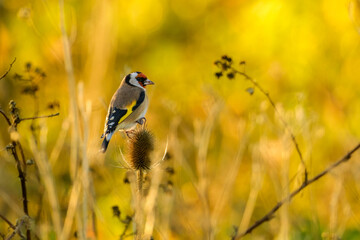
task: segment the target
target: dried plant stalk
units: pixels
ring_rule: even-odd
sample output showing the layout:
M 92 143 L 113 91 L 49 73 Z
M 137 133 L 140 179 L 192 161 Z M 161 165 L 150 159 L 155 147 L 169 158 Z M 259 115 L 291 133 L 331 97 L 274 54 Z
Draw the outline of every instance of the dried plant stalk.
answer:
M 142 239 L 144 230 L 144 205 L 143 190 L 144 172 L 150 170 L 151 166 L 151 156 L 150 156 L 154 149 L 154 138 L 152 134 L 144 127 L 138 129 L 131 132 L 129 140 L 129 154 L 130 158 L 128 163 L 131 168 L 136 172 L 136 187 L 137 185 L 136 194 L 136 208 L 135 212 L 136 234 L 136 239 Z

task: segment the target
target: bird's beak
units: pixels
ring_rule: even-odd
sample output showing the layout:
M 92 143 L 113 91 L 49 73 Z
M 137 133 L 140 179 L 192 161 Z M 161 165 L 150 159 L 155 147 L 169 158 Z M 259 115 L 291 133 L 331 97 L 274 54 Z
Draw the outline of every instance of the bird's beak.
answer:
M 148 79 L 147 78 L 144 82 L 145 87 L 147 85 L 154 85 L 155 83 Z

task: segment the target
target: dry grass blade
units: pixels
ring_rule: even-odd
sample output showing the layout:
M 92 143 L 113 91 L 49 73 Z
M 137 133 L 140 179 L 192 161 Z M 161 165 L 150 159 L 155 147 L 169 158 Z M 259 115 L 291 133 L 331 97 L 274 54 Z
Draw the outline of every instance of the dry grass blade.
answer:
M 45 187 L 45 188 L 51 209 L 51 214 L 54 227 L 57 236 L 60 236 L 61 230 L 62 229 L 61 224 L 61 217 L 59 204 L 55 186 L 54 175 L 53 177 L 52 169 L 49 163 L 48 158 L 46 152 L 47 127 L 42 127 L 41 131 L 40 144 L 40 150 L 37 146 L 36 141 L 33 136 L 30 140 L 30 147 L 32 151 L 37 165 L 39 169 L 39 173 L 42 181 Z
M 198 155 L 196 161 L 196 166 L 198 175 L 198 179 L 197 186 L 200 200 L 201 200 L 204 213 L 204 218 L 203 227 L 206 238 L 211 239 L 214 232 L 213 231 L 211 223 L 211 218 L 209 196 L 209 182 L 207 161 L 207 157 L 209 145 L 210 140 L 215 121 L 223 105 L 221 101 L 217 100 L 209 110 L 209 115 L 206 121 L 202 127 L 201 123 L 196 122 L 195 126 L 197 130 L 196 139 L 197 139 L 196 144 L 198 148 Z
M 85 101 L 84 96 L 84 85 L 82 82 L 78 84 L 78 93 L 80 116 L 81 122 L 83 125 L 83 129 L 82 133 L 83 136 L 81 145 L 82 161 L 82 169 L 81 167 L 83 177 L 82 178 L 83 188 L 82 195 L 83 193 L 82 200 L 82 211 L 81 222 L 83 226 L 81 233 L 81 238 L 86 239 L 86 228 L 88 220 L 88 201 L 91 197 L 90 190 L 90 178 L 89 161 L 87 151 L 88 147 L 89 133 L 89 124 L 92 105 L 90 101 Z
M 215 228 L 220 218 L 220 214 L 231 195 L 233 187 L 235 183 L 236 178 L 238 175 L 247 144 L 248 144 L 249 136 L 251 132 L 251 129 L 244 127 L 246 126 L 241 126 L 241 131 L 238 132 L 240 136 L 240 132 L 246 132 L 246 135 L 241 138 L 238 145 L 238 150 L 237 154 L 235 158 L 229 166 L 228 173 L 228 177 L 226 177 L 224 182 L 222 191 L 217 200 L 214 209 L 212 213 L 212 227 Z M 246 129 L 245 131 L 243 130 Z
M 59 238 L 61 240 L 65 240 L 69 239 L 74 220 L 74 217 L 76 213 L 78 207 L 80 195 L 82 188 L 81 180 L 82 176 L 81 174 L 78 174 L 77 178 L 73 181 L 73 186 L 71 190 L 69 202 L 65 219 L 63 228 L 61 234 Z
M 251 185 L 251 189 L 246 204 L 242 218 L 238 228 L 240 232 L 246 230 L 249 224 L 255 208 L 257 198 L 260 191 L 264 176 L 264 174 L 261 168 L 261 163 L 262 161 L 259 149 L 260 148 L 259 146 L 254 148 L 252 153 L 253 157 L 252 158 L 252 168 Z
M 72 127 L 70 159 L 71 174 L 73 178 L 75 177 L 79 163 L 78 161 L 79 143 L 79 133 L 78 106 L 76 96 L 76 84 L 73 66 L 70 46 L 69 39 L 66 32 L 65 21 L 65 11 L 64 0 L 59 0 L 60 22 L 60 26 L 61 30 L 63 47 L 64 51 L 64 57 L 65 69 L 67 73 L 68 77 L 67 76 L 68 82 L 69 93 L 70 111 L 69 116 L 72 121 L 71 122 Z
M 152 168 L 152 174 L 151 185 L 148 193 L 146 197 L 146 200 L 144 206 L 145 219 L 144 224 L 144 239 L 151 239 L 151 238 L 155 224 L 155 213 L 156 201 L 158 196 L 159 188 L 161 182 L 163 171 L 161 168 Z M 159 161 L 163 161 L 163 158 L 162 160 Z

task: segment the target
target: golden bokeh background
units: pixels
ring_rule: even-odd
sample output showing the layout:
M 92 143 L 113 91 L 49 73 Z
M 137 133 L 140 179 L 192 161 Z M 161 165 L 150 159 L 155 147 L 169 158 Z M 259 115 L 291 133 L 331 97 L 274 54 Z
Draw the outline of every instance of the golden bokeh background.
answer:
M 303 177 L 303 169 L 292 141 L 281 120 L 285 120 L 298 142 L 311 178 L 343 156 L 359 142 L 360 128 L 360 0 L 285 1 L 281 0 L 226 1 L 208 0 L 137 0 L 129 1 L 111 0 L 65 1 L 64 8 L 66 31 L 70 47 L 75 84 L 76 112 L 70 101 L 69 78 L 65 65 L 67 61 L 61 29 L 61 1 L 0 0 L 0 76 L 7 71 L 11 62 L 16 59 L 8 75 L 0 81 L 0 107 L 8 113 L 8 102 L 13 99 L 19 108 L 21 117 L 50 114 L 60 112 L 58 117 L 20 122 L 18 131 L 27 158 L 36 163 L 27 167 L 28 196 L 32 231 L 41 239 L 60 239 L 53 224 L 51 203 L 33 146 L 37 147 L 50 168 L 60 212 L 61 226 L 63 226 L 76 180 L 74 174 L 83 170 L 84 159 L 89 160 L 89 175 L 77 197 L 77 207 L 82 214 L 74 214 L 70 235 L 89 239 L 119 239 L 125 227 L 113 214 L 111 207 L 117 205 L 123 216 L 134 214 L 131 187 L 123 182 L 127 171 L 123 167 L 127 152 L 127 139 L 120 133 L 114 136 L 105 155 L 99 153 L 104 122 L 109 101 L 125 75 L 133 71 L 141 71 L 156 84 L 147 88 L 150 104 L 147 115 L 147 126 L 156 138 L 154 162 L 159 161 L 167 144 L 169 159 L 160 163 L 161 176 L 155 211 L 154 239 L 230 239 L 237 225 L 243 230 L 270 210 L 276 203 L 301 184 Z M 243 239 L 360 239 L 360 158 L 357 152 L 351 160 L 307 188 L 277 212 L 274 218 L 256 229 Z M 13 156 L 5 149 L 10 141 L 6 121 L 0 120 L 0 213 L 14 223 L 23 216 L 21 191 Z M 255 79 L 270 95 L 276 105 L 277 113 L 263 94 L 257 88 L 252 96 L 245 89 L 254 86 L 239 75 L 234 79 L 218 78 L 213 74 L 220 70 L 213 63 L 225 54 L 233 58 L 234 67 Z M 32 84 L 38 86 L 35 96 L 24 93 L 24 89 Z M 0 233 L 7 235 L 10 230 L 7 224 L 0 220 Z M 78 134 L 78 154 L 71 156 L 74 149 L 74 133 Z M 167 167 L 175 170 L 175 174 L 168 174 Z M 74 119 L 75 112 L 78 116 L 77 125 Z

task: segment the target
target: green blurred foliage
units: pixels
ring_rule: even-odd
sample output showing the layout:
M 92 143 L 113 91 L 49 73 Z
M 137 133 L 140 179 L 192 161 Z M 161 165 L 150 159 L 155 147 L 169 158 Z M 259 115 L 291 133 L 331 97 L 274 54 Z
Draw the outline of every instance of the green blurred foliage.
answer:
M 87 148 L 96 200 L 97 227 L 99 239 L 118 239 L 124 227 L 112 214 L 111 207 L 117 204 L 124 215 L 133 215 L 130 186 L 122 183 L 127 170 L 118 167 L 122 157 L 119 149 L 126 155 L 126 139 L 120 134 L 115 135 L 105 156 L 99 156 L 98 152 L 108 103 L 123 77 L 131 71 L 141 71 L 157 84 L 147 89 L 151 103 L 147 115 L 148 128 L 156 135 L 157 152 L 162 152 L 168 139 L 171 158 L 163 164 L 175 168 L 174 176 L 164 175 L 163 182 L 170 178 L 174 184 L 172 194 L 159 192 L 154 239 L 200 239 L 206 236 L 204 224 L 209 220 L 197 189 L 200 185 L 199 162 L 204 146 L 201 140 L 210 121 L 213 121 L 205 150 L 208 203 L 211 215 L 222 199 L 224 203 L 217 216 L 212 234 L 215 239 L 228 239 L 232 233 L 232 226 L 240 224 L 248 198 L 253 186 L 252 176 L 258 176 L 260 184 L 251 223 L 262 216 L 290 190 L 300 185 L 302 179 L 301 164 L 290 139 L 274 110 L 257 89 L 252 96 L 246 90 L 253 85 L 239 76 L 231 80 L 224 78 L 217 79 L 214 74 L 219 69 L 212 63 L 226 53 L 236 62 L 246 61 L 246 65 L 237 65 L 239 71 L 245 69 L 271 96 L 297 138 L 311 177 L 348 152 L 358 141 L 360 133 L 360 76 L 358 72 L 360 61 L 359 28 L 360 4 L 358 0 L 344 1 L 311 1 L 257 0 L 251 1 L 183 0 L 83 1 L 70 0 L 65 2 L 66 27 L 70 42 L 76 81 L 84 83 L 84 97 L 92 106 L 88 129 L 89 137 Z M 8 75 L 0 81 L 0 107 L 6 111 L 11 98 L 16 101 L 23 117 L 32 117 L 38 107 L 40 116 L 60 111 L 59 117 L 36 121 L 37 126 L 48 128 L 46 149 L 50 155 L 69 121 L 69 94 L 60 27 L 58 1 L 0 0 L 0 75 L 6 72 L 15 57 L 16 61 Z M 292 201 L 287 208 L 244 239 L 317 239 L 335 235 L 344 239 L 355 239 L 359 238 L 360 216 L 359 198 L 360 168 L 359 155 L 355 154 L 352 160 L 310 187 Z M 8 129 L 1 118 L 0 123 L 0 212 L 14 222 L 22 215 L 19 181 L 12 156 L 4 149 L 9 142 Z M 28 166 L 27 181 L 28 185 L 30 216 L 40 221 L 34 223 L 38 235 L 48 231 L 48 239 L 54 239 L 47 201 L 35 165 Z M 64 144 L 59 153 L 59 159 L 51 164 L 63 218 L 66 214 L 72 182 L 69 168 L 70 132 L 65 132 Z M 39 69 L 46 75 L 33 79 L 39 87 L 35 97 L 22 91 L 29 83 L 15 78 L 15 73 L 28 78 L 27 63 L 31 63 L 32 69 Z M 243 143 L 245 148 L 240 167 L 228 196 L 223 192 L 237 154 Z M 28 142 L 32 135 L 30 120 L 19 125 L 20 140 L 24 146 L 27 158 L 33 158 Z M 0 221 L 0 233 L 6 233 L 8 225 Z M 254 173 L 255 163 L 259 162 L 259 173 Z

